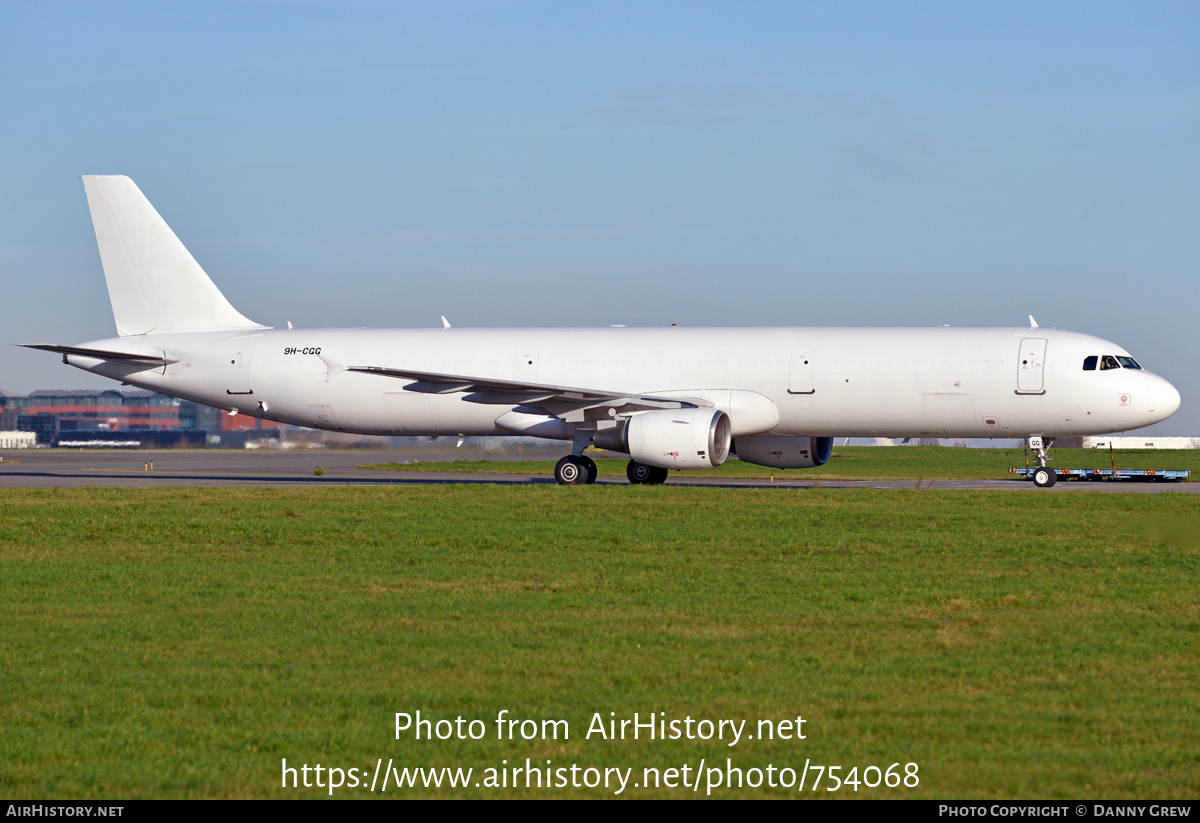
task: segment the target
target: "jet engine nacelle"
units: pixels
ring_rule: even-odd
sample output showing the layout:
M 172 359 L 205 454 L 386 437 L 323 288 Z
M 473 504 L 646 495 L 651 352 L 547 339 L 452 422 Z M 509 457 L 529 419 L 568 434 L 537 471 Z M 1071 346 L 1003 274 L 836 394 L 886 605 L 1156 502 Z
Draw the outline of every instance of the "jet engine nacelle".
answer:
M 597 447 L 628 453 L 637 462 L 656 467 L 678 469 L 706 469 L 721 465 L 728 456 L 731 443 L 731 430 L 730 419 L 723 411 L 709 408 L 674 409 L 641 412 L 631 415 L 622 428 L 603 430 L 594 435 L 593 442 Z
M 834 439 L 830 437 L 768 437 L 738 437 L 735 442 L 735 451 L 742 461 L 775 468 L 809 468 L 823 465 L 830 459 Z

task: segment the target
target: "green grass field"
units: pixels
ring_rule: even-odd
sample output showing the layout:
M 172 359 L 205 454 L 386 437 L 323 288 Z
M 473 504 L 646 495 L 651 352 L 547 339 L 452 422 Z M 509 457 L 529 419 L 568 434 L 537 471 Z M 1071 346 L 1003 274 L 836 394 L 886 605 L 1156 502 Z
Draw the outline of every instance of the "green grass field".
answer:
M 436 487 L 273 489 L 0 490 L 0 796 L 20 798 L 321 797 L 319 789 L 281 790 L 281 762 L 373 770 L 377 757 L 407 766 L 497 767 L 501 762 L 634 768 L 726 763 L 749 767 L 872 766 L 918 763 L 919 787 L 859 789 L 857 797 L 1194 798 L 1200 794 L 1200 502 L 1191 494 L 1082 494 L 779 489 L 498 487 L 469 485 Z M 611 741 L 582 739 L 593 712 L 635 712 L 717 719 L 806 719 L 804 741 Z M 393 713 L 419 710 L 427 717 L 481 719 L 489 725 L 483 741 L 395 740 Z M 516 718 L 568 720 L 570 740 L 498 742 L 492 721 L 503 708 Z M 475 789 L 409 790 L 420 796 L 611 796 L 606 789 Z M 793 790 L 742 788 L 715 796 L 795 796 Z M 687 796 L 690 789 L 631 789 L 622 796 Z M 337 796 L 372 797 L 360 787 Z
M 682 476 L 721 478 L 766 478 L 770 476 L 792 480 L 886 480 L 1010 478 L 1009 467 L 1026 466 L 1026 453 L 1021 449 L 984 449 L 925 446 L 921 447 L 836 447 L 829 462 L 819 468 L 786 470 L 771 469 L 731 459 L 716 469 L 672 473 Z M 1067 468 L 1112 468 L 1134 468 L 1187 469 L 1193 473 L 1188 482 L 1200 481 L 1200 450 L 1119 450 L 1110 457 L 1109 451 L 1086 449 L 1051 449 L 1052 466 Z M 385 470 L 420 470 L 446 472 L 483 472 L 552 475 L 554 460 L 507 461 L 477 461 L 378 464 L 364 467 Z M 601 476 L 625 476 L 627 458 L 596 460 Z

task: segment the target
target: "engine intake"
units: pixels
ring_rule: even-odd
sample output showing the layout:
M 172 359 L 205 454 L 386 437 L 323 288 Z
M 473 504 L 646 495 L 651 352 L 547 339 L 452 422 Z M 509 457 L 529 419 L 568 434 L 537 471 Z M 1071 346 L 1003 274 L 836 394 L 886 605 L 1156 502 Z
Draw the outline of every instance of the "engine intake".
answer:
M 831 457 L 833 442 L 832 437 L 738 437 L 734 444 L 737 455 L 742 461 L 775 468 L 809 468 L 824 465 Z
M 723 411 L 707 408 L 689 408 L 685 409 L 638 412 L 630 416 L 623 427 L 599 431 L 593 438 L 593 444 L 598 448 L 627 453 L 638 462 L 655 467 L 681 469 L 704 469 L 720 466 L 728 456 L 732 440 L 730 419 Z

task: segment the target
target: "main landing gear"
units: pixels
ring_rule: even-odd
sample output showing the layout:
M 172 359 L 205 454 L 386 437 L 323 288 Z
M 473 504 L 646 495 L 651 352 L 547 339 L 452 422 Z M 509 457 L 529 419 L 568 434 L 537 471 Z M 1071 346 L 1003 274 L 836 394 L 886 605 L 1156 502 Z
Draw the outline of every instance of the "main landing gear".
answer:
M 592 459 L 582 454 L 583 450 L 592 443 L 592 433 L 587 431 L 576 431 L 572 453 L 560 459 L 555 466 L 554 474 L 556 482 L 561 485 L 585 485 L 595 483 L 598 473 L 597 466 Z M 669 473 L 666 468 L 656 467 L 630 460 L 627 466 L 627 477 L 632 485 L 661 485 L 667 478 Z
M 630 483 L 636 485 L 644 484 L 649 485 L 660 485 L 668 478 L 668 469 L 642 464 L 630 459 L 627 468 L 627 477 Z
M 569 455 L 560 459 L 555 466 L 554 476 L 559 485 L 582 485 L 595 483 L 598 472 L 595 462 L 591 458 L 581 455 Z M 669 473 L 667 469 L 643 464 L 630 460 L 627 466 L 627 477 L 632 485 L 660 485 L 667 479 Z
M 598 472 L 596 464 L 591 458 L 580 455 L 567 455 L 559 460 L 555 467 L 554 476 L 559 485 L 572 485 L 591 484 L 595 482 Z

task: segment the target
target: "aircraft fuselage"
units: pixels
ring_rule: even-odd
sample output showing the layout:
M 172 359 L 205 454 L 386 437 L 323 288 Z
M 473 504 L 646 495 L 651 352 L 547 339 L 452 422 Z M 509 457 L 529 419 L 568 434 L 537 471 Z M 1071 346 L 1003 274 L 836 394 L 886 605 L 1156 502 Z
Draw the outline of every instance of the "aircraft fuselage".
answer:
M 362 365 L 686 398 L 701 397 L 730 415 L 734 435 L 933 437 L 1016 437 L 1096 434 L 1142 427 L 1167 418 L 1179 407 L 1179 394 L 1167 380 L 1139 368 L 1084 369 L 1085 357 L 1130 356 L 1121 346 L 1090 335 L 1045 328 L 854 327 L 682 328 L 649 328 L 376 330 L 372 329 L 296 329 L 137 335 L 83 344 L 90 348 L 157 353 L 174 362 L 154 367 L 66 355 L 66 363 L 137 386 L 248 415 L 324 429 L 372 434 L 563 436 L 564 427 L 535 404 L 498 405 L 494 396 L 483 402 L 470 392 L 412 391 L 415 381 L 347 370 Z

